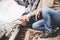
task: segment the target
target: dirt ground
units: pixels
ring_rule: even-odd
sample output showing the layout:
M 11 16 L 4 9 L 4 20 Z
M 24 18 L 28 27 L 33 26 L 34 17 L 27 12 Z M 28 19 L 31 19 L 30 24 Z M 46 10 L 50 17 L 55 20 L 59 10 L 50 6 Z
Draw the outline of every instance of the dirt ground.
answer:
M 25 38 L 25 40 L 60 40 L 60 35 L 57 36 L 57 37 L 53 37 L 53 38 L 40 38 L 40 35 L 42 35 L 43 32 L 40 31 L 36 31 L 36 30 L 28 30 L 27 33 L 26 33 L 27 35 L 26 35 L 27 37 Z M 29 35 L 28 37 L 27 35 Z

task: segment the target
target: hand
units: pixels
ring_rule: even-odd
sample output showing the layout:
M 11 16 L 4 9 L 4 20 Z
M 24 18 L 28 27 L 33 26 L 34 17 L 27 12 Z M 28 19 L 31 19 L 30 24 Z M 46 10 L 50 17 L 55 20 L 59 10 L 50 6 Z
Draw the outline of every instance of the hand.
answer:
M 25 20 L 29 21 L 28 20 L 30 19 L 26 16 L 28 15 L 23 15 L 25 16 L 21 16 L 19 19 L 20 21 Z
M 40 12 L 38 11 L 35 17 L 35 18 L 37 21 L 40 16 Z
M 26 26 L 27 25 L 27 21 L 26 20 L 22 20 L 20 21 L 22 26 Z
M 19 20 L 20 20 L 21 24 L 21 25 L 26 26 L 27 24 L 27 19 L 28 19 L 26 15 L 22 16 L 21 16 Z

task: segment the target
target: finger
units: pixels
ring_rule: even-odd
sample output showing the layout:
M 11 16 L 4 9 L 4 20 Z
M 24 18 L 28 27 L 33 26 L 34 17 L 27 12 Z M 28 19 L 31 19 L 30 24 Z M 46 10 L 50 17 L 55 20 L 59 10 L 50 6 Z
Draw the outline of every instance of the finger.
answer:
M 35 17 L 35 18 L 37 22 L 37 13 Z
M 22 25 L 25 26 L 26 26 L 26 22 L 22 22 Z
M 38 18 L 40 18 L 40 14 L 38 14 Z
M 37 17 L 39 20 L 40 15 L 38 15 Z
M 26 20 L 29 21 L 28 17 Z

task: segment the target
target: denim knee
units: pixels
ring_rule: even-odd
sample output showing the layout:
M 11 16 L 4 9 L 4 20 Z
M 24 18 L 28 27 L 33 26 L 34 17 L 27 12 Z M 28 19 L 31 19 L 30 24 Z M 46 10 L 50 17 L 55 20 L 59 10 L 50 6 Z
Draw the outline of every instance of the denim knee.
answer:
M 34 23 L 33 22 L 32 28 L 35 29 L 40 29 L 43 25 L 43 19 L 38 21 Z
M 44 30 L 44 25 L 38 25 L 35 23 L 33 23 L 32 28 L 35 30 L 42 30 L 40 31 Z
M 32 26 L 33 29 L 36 29 L 37 27 L 36 23 L 33 23 Z

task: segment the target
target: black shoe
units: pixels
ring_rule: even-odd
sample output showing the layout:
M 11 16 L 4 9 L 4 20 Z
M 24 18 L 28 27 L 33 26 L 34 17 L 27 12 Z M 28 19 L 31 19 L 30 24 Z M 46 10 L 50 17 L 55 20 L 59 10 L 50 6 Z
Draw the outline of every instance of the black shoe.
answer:
M 56 32 L 58 36 L 59 34 L 60 36 L 60 28 L 56 30 L 58 31 Z
M 50 37 L 50 33 L 45 33 L 39 38 L 46 38 Z
M 53 32 L 49 32 L 51 33 L 45 33 L 39 38 L 52 38 L 53 36 Z

